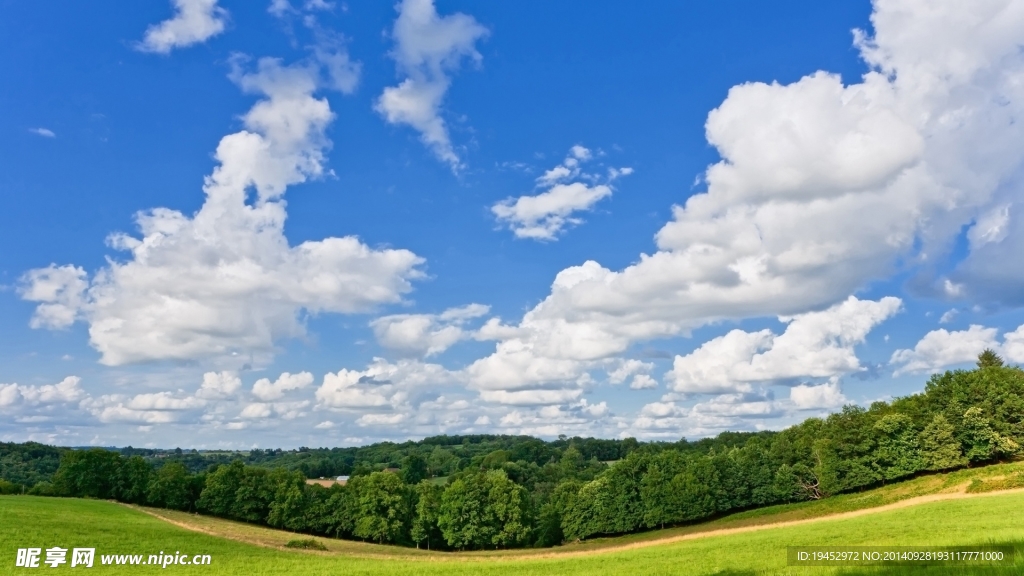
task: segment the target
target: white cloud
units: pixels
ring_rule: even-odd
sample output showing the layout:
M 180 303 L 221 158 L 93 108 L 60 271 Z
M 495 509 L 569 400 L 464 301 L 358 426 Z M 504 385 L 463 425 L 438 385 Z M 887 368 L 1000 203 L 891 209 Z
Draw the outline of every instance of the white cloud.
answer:
M 649 372 L 654 369 L 654 364 L 634 359 L 620 359 L 614 369 L 608 371 L 608 379 L 611 384 L 621 384 L 632 375 L 641 372 Z
M 239 364 L 270 359 L 277 341 L 305 334 L 303 314 L 365 312 L 380 304 L 399 302 L 411 288 L 410 281 L 421 276 L 417 267 L 423 260 L 407 250 L 370 248 L 352 236 L 290 245 L 284 234 L 285 204 L 281 197 L 287 186 L 321 176 L 329 142 L 323 132 L 334 117 L 326 100 L 313 95 L 324 81 L 318 63 L 283 66 L 277 59 L 261 59 L 255 72 L 245 72 L 236 64 L 231 78 L 245 91 L 264 95 L 242 119 L 245 130 L 223 137 L 215 153 L 219 164 L 205 182 L 206 201 L 193 216 L 162 207 L 136 215 L 141 238 L 116 233 L 109 240 L 112 247 L 128 252 L 126 261 L 111 260 L 88 281 L 83 268 L 57 265 L 30 271 L 22 277 L 21 296 L 40 303 L 32 320 L 33 327 L 63 328 L 79 317 L 89 323 L 90 342 L 101 354 L 102 364 L 117 365 L 154 360 L 188 360 L 208 358 Z M 250 187 L 257 193 L 251 203 L 246 202 Z
M 165 391 L 154 393 L 144 393 L 133 396 L 117 394 L 104 395 L 97 398 L 86 398 L 81 404 L 102 423 L 123 423 L 148 425 L 173 423 L 182 420 L 189 412 L 196 412 L 207 406 L 207 401 L 197 396 L 191 396 L 180 390 L 176 392 Z
M 277 400 L 283 397 L 288 392 L 304 388 L 313 382 L 314 379 L 312 374 L 308 372 L 302 372 L 295 374 L 284 372 L 273 382 L 266 378 L 262 378 L 256 381 L 253 387 L 253 395 L 263 401 Z
M 591 159 L 591 151 L 576 144 L 563 162 L 537 179 L 537 184 L 548 189 L 537 195 L 526 195 L 515 198 L 508 198 L 492 206 L 491 210 L 498 220 L 508 226 L 517 238 L 526 238 L 538 240 L 554 240 L 569 226 L 580 224 L 583 220 L 573 215 L 578 212 L 590 210 L 600 200 L 612 194 L 611 180 L 632 173 L 631 168 L 611 169 L 605 184 L 594 183 L 600 178 L 582 172 L 581 164 Z M 589 185 L 580 179 L 590 181 Z
M 1003 355 L 1005 360 L 1016 363 L 1024 363 L 1024 325 L 1020 325 L 1014 332 L 1008 332 L 1004 334 L 1004 342 L 1000 350 Z
M 393 363 L 381 358 L 376 359 L 363 371 L 345 369 L 326 374 L 322 384 L 315 393 L 318 407 L 345 410 L 358 409 L 394 407 L 406 405 L 409 391 L 426 388 L 433 390 L 446 385 L 459 384 L 462 378 L 459 373 L 449 371 L 441 366 L 412 360 L 403 360 Z
M 954 320 L 959 313 L 959 312 L 955 307 L 943 313 L 939 320 L 939 323 L 942 324 L 948 323 Z
M 166 54 L 175 48 L 185 47 L 202 42 L 224 31 L 228 15 L 227 11 L 217 5 L 217 0 L 171 0 L 176 12 L 172 18 L 151 26 L 147 30 L 142 41 L 136 45 L 140 51 Z
M 50 138 L 55 138 L 56 134 L 51 130 L 47 128 L 41 127 L 31 128 L 28 131 L 43 137 Z
M 70 327 L 78 318 L 79 311 L 83 308 L 85 301 L 85 292 L 89 285 L 87 275 L 83 268 L 69 265 L 61 266 L 51 265 L 47 268 L 31 270 L 23 276 L 20 291 L 22 299 L 44 303 L 38 305 L 30 321 L 30 327 L 37 328 L 63 329 Z
M 457 172 L 461 167 L 461 162 L 452 145 L 446 124 L 441 115 L 443 100 L 451 82 L 450 75 L 458 69 L 463 59 L 468 57 L 479 63 L 481 57 L 474 45 L 489 32 L 470 16 L 460 13 L 439 17 L 432 0 L 403 0 L 397 7 L 399 14 L 391 34 L 396 44 L 390 53 L 404 79 L 398 86 L 386 88 L 375 104 L 375 108 L 390 124 L 407 124 L 419 132 L 421 139 L 437 157 Z
M 897 366 L 893 376 L 910 373 L 936 372 L 948 366 L 976 361 L 979 354 L 987 348 L 999 351 L 1000 347 L 997 338 L 997 329 L 984 327 L 979 325 L 972 325 L 966 330 L 950 332 L 944 329 L 935 330 L 928 333 L 915 345 L 914 349 L 899 349 L 891 355 L 890 364 Z M 1013 341 L 1017 333 L 1007 333 L 1008 343 Z
M 630 389 L 638 390 L 647 389 L 653 389 L 657 387 L 657 381 L 647 374 L 636 374 L 629 385 Z
M 356 420 L 356 424 L 360 426 L 386 426 L 399 424 L 407 418 L 406 414 L 397 413 L 393 414 L 375 414 L 371 413 L 362 415 Z
M 805 384 L 798 385 L 790 389 L 790 401 L 800 410 L 812 409 L 826 409 L 837 408 L 848 401 L 842 393 L 838 378 L 833 378 L 828 382 L 817 386 Z
M 8 407 L 25 404 L 34 406 L 52 404 L 64 404 L 78 402 L 87 396 L 80 386 L 81 379 L 76 376 L 68 376 L 58 383 L 38 386 L 34 385 L 0 384 L 0 408 Z
M 509 391 L 501 390 L 483 390 L 479 393 L 484 401 L 508 405 L 530 406 L 541 405 L 561 404 L 579 399 L 582 394 L 582 390 L 574 389 L 557 389 L 553 390 L 539 389 L 532 389 L 528 390 Z
M 700 348 L 685 356 L 676 356 L 672 370 L 665 375 L 673 391 L 683 393 L 709 393 L 750 392 L 752 383 L 773 383 L 805 378 L 824 378 L 863 370 L 854 349 L 876 325 L 895 314 L 901 307 L 899 298 L 889 297 L 877 301 L 850 299 L 821 312 L 811 312 L 779 320 L 789 323 L 781 336 L 764 329 L 753 333 L 735 330 L 704 343 Z
M 478 384 L 493 388 L 499 376 L 509 390 L 539 380 L 567 380 L 589 368 L 590 361 L 623 353 L 636 341 L 675 336 L 717 321 L 769 316 L 792 316 L 835 305 L 876 279 L 887 278 L 902 267 L 920 271 L 919 285 L 945 284 L 932 276 L 965 225 L 975 221 L 994 222 L 987 230 L 1000 229 L 998 207 L 1007 205 L 1024 151 L 1014 143 L 1024 140 L 1024 84 L 1017 80 L 1024 72 L 1024 54 L 1018 47 L 1024 32 L 1024 7 L 1008 0 L 924 7 L 918 0 L 878 0 L 873 17 L 875 38 L 859 37 L 857 45 L 873 68 L 860 81 L 844 85 L 839 75 L 817 72 L 790 84 L 747 83 L 733 87 L 724 102 L 707 116 L 706 136 L 722 157 L 703 174 L 706 190 L 690 196 L 656 236 L 657 250 L 618 272 L 589 261 L 558 273 L 548 296 L 525 315 L 490 357 L 476 361 L 468 370 Z M 1013 243 L 1016 211 L 1010 208 L 1007 238 L 979 246 L 978 252 L 1009 245 L 993 262 L 990 278 L 1002 287 L 992 297 L 1021 299 L 1019 257 L 1024 248 Z M 948 280 L 946 294 L 982 294 L 966 272 Z M 744 346 L 758 348 L 760 335 L 745 334 Z
M 466 306 L 449 309 L 439 315 L 425 314 L 404 314 L 384 316 L 371 321 L 370 325 L 379 343 L 383 346 L 401 354 L 426 357 L 443 352 L 459 341 L 472 337 L 473 333 L 462 328 L 465 322 L 487 314 L 490 307 L 478 304 L 471 304 Z
M 290 420 L 307 415 L 304 409 L 310 405 L 310 401 L 298 401 L 294 402 L 256 402 L 247 404 L 238 415 L 244 420 L 260 420 L 269 418 L 275 416 L 284 420 Z
M 208 372 L 204 373 L 202 383 L 200 389 L 196 392 L 197 397 L 208 399 L 217 399 L 228 398 L 237 392 L 241 387 L 241 380 L 234 372 L 228 371 L 220 372 Z

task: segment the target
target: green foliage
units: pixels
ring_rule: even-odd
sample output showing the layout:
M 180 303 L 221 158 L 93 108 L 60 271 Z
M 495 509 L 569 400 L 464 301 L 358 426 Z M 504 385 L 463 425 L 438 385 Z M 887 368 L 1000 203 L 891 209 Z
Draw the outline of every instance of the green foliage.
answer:
M 119 468 L 118 475 L 115 482 L 114 495 L 117 500 L 134 504 L 145 504 L 147 500 L 147 494 L 153 473 L 151 465 L 140 456 L 132 456 L 123 460 Z M 182 467 L 185 477 L 189 472 Z M 190 494 L 188 500 L 191 505 Z
M 98 448 L 84 450 L 69 450 L 62 454 L 59 467 L 54 476 L 53 483 L 54 489 L 57 494 L 90 498 L 109 499 L 116 495 L 116 481 L 119 475 L 121 459 L 118 453 Z
M 873 426 L 877 434 L 876 447 L 874 454 L 874 465 L 880 476 L 887 480 L 891 480 L 911 475 L 924 468 L 917 432 L 909 416 L 899 413 L 883 415 Z
M 30 487 L 40 482 L 50 482 L 60 463 L 61 454 L 68 449 L 43 445 L 35 442 L 28 442 L 23 444 L 5 443 L 0 442 L 0 478 L 21 486 Z
M 525 490 L 510 480 L 502 469 L 466 475 L 457 479 L 446 487 L 441 497 L 437 523 L 448 545 L 459 550 L 471 549 L 509 547 L 524 544 L 530 536 L 529 500 Z
M 358 514 L 352 533 L 357 537 L 381 543 L 403 541 L 409 526 L 409 494 L 406 486 L 398 475 L 385 472 L 376 472 L 368 476 L 352 479 L 352 487 L 357 495 Z
M 415 517 L 412 525 L 411 536 L 417 547 L 423 543 L 428 550 L 440 543 L 443 537 L 438 522 L 444 488 L 427 481 L 421 481 L 416 487 L 417 503 L 415 509 Z
M 146 499 L 150 505 L 178 510 L 189 511 L 193 506 L 193 500 L 190 486 L 188 470 L 179 462 L 169 462 L 152 474 L 146 492 Z
M 312 538 L 308 538 L 306 539 L 297 539 L 291 540 L 284 545 L 289 548 L 312 550 L 326 551 L 327 547 L 321 542 Z
M 418 454 L 411 454 L 402 459 L 400 473 L 403 481 L 407 484 L 414 485 L 429 477 L 429 471 L 426 459 Z
M 967 464 L 967 459 L 963 456 L 961 446 L 954 436 L 955 429 L 942 414 L 936 414 L 921 433 L 920 440 L 924 469 L 933 471 L 953 469 Z
M 994 367 L 1004 367 L 1004 362 L 1001 357 L 996 354 L 996 352 L 990 349 L 985 349 L 978 357 L 977 365 L 979 369 Z
M 6 480 L 0 479 L 0 495 L 20 494 L 24 488 L 22 486 Z

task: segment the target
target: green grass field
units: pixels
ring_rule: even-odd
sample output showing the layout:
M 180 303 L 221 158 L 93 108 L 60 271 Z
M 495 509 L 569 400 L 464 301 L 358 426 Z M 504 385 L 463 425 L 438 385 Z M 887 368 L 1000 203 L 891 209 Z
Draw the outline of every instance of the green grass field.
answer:
M 915 496 L 959 491 L 974 478 L 997 487 L 1001 478 L 1022 468 L 1020 463 L 918 479 L 876 490 L 818 502 L 778 507 L 735 515 L 707 524 L 565 546 L 550 550 L 456 554 L 442 554 L 318 538 L 330 548 L 327 552 L 293 550 L 282 546 L 295 535 L 222 520 L 160 511 L 168 520 L 186 523 L 206 533 L 187 530 L 139 510 L 104 501 L 11 496 L 0 497 L 0 573 L 35 573 L 15 566 L 16 549 L 27 547 L 96 547 L 98 556 L 92 569 L 60 567 L 56 571 L 79 570 L 101 574 L 134 574 L 165 571 L 186 574 L 441 574 L 451 576 L 466 574 L 715 574 L 724 575 L 773 574 L 978 574 L 995 575 L 1024 573 L 1024 493 L 995 493 L 926 503 L 852 517 L 820 518 L 806 523 L 664 543 L 650 541 L 702 531 L 802 520 L 892 503 Z M 786 568 L 786 547 L 794 545 L 966 545 L 971 544 L 1013 544 L 1017 549 L 1017 566 L 960 571 L 948 568 Z M 211 566 L 101 566 L 99 556 L 109 554 L 157 554 L 161 553 L 211 554 Z M 54 570 L 47 566 L 40 566 L 46 574 Z

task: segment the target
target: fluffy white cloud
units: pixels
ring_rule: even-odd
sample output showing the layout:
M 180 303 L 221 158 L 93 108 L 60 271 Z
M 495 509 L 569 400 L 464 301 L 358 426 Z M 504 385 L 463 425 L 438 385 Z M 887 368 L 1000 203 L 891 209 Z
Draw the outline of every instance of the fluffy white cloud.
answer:
M 58 383 L 38 386 L 34 385 L 0 384 L 0 408 L 26 404 L 33 406 L 52 404 L 62 404 L 78 402 L 88 396 L 80 386 L 81 379 L 76 376 L 68 376 Z
M 326 374 L 322 384 L 315 393 L 318 406 L 323 408 L 349 410 L 354 409 L 397 407 L 406 405 L 411 390 L 426 388 L 434 389 L 447 385 L 460 383 L 461 375 L 450 371 L 439 365 L 404 359 L 392 364 L 381 357 L 376 359 L 363 371 L 345 369 Z
M 1015 331 L 1004 334 L 1004 342 L 1000 350 L 1006 360 L 1016 363 L 1024 363 L 1024 325 L 1020 325 Z
M 458 69 L 463 59 L 467 57 L 479 63 L 481 57 L 474 45 L 489 32 L 470 16 L 460 13 L 439 17 L 432 0 L 403 0 L 397 7 L 399 14 L 391 33 L 396 45 L 390 53 L 404 79 L 398 86 L 387 87 L 375 103 L 375 108 L 390 124 L 406 124 L 418 131 L 422 140 L 439 159 L 447 163 L 456 171 L 461 167 L 461 162 L 452 145 L 446 124 L 441 115 L 441 107 L 451 81 L 450 75 Z
M 224 31 L 228 15 L 227 11 L 217 5 L 217 0 L 171 0 L 176 12 L 172 18 L 151 26 L 147 30 L 142 41 L 136 47 L 142 51 L 166 54 L 175 48 L 185 47 L 202 42 Z
M 260 420 L 269 418 L 272 416 L 285 420 L 292 420 L 306 415 L 305 409 L 311 404 L 309 401 L 296 401 L 294 402 L 255 402 L 246 405 L 239 414 L 239 418 L 246 420 Z
M 267 378 L 261 378 L 255 382 L 252 391 L 254 396 L 263 401 L 277 400 L 283 397 L 287 393 L 294 390 L 298 390 L 306 387 L 313 382 L 314 379 L 312 374 L 308 372 L 302 372 L 295 374 L 284 372 L 278 377 L 276 381 L 272 382 Z
M 693 328 L 726 319 L 796 315 L 832 306 L 875 279 L 886 278 L 902 266 L 920 271 L 919 286 L 935 285 L 949 297 L 982 295 L 975 255 L 1004 246 L 1005 253 L 993 254 L 990 278 L 1000 294 L 1023 294 L 1015 232 L 1014 207 L 1008 208 L 1009 231 L 1001 242 L 1002 219 L 1024 152 L 1016 143 L 1024 139 L 1024 89 L 1024 54 L 1018 48 L 1024 33 L 1024 6 L 1007 0 L 965 4 L 942 4 L 920 0 L 878 0 L 873 17 L 875 37 L 858 36 L 857 45 L 872 69 L 857 82 L 845 85 L 839 76 L 818 71 L 790 84 L 747 83 L 733 87 L 724 102 L 707 116 L 706 133 L 723 158 L 705 172 L 706 191 L 691 195 L 656 236 L 658 251 L 617 272 L 590 261 L 559 272 L 547 297 L 507 331 L 492 356 L 476 362 L 469 371 L 478 385 L 491 387 L 499 378 L 509 390 L 539 380 L 569 380 L 588 369 L 591 360 L 624 353 L 634 342 L 682 334 Z M 964 226 L 983 221 L 985 230 L 973 236 L 987 241 L 976 248 L 954 280 L 931 277 Z M 769 334 L 742 334 L 734 345 L 757 350 Z M 840 349 L 834 361 L 849 359 Z
M 653 389 L 657 387 L 657 380 L 646 374 L 636 374 L 629 385 L 630 389 L 638 390 L 647 389 Z
M 316 61 L 287 66 L 274 59 L 261 59 L 255 71 L 245 72 L 236 60 L 232 78 L 245 91 L 265 96 L 242 118 L 245 130 L 222 138 L 215 154 L 219 164 L 205 182 L 206 201 L 192 217 L 164 207 L 137 214 L 141 238 L 117 233 L 109 239 L 111 246 L 129 253 L 125 261 L 112 260 L 88 282 L 84 270 L 74 266 L 56 266 L 30 271 L 22 279 L 21 296 L 39 303 L 31 325 L 38 327 L 64 327 L 79 317 L 89 323 L 90 343 L 102 354 L 101 363 L 113 365 L 164 359 L 185 360 L 216 358 L 235 363 L 263 361 L 272 354 L 277 340 L 304 335 L 303 314 L 362 312 L 381 304 L 398 302 L 420 273 L 416 268 L 423 260 L 407 250 L 369 248 L 355 237 L 331 238 L 290 246 L 284 232 L 286 187 L 322 175 L 325 150 L 330 146 L 323 131 L 333 118 L 327 100 L 313 94 L 326 81 Z M 247 202 L 248 189 L 255 189 L 255 200 Z
M 709 393 L 750 392 L 752 383 L 773 383 L 805 378 L 824 378 L 863 370 L 853 348 L 863 342 L 872 328 L 897 312 L 902 304 L 898 298 L 888 297 L 875 302 L 851 298 L 828 309 L 779 319 L 789 324 L 780 336 L 766 330 L 753 333 L 735 330 L 707 342 L 687 356 L 676 356 L 672 370 L 665 375 L 673 391 L 683 393 Z
M 429 356 L 441 353 L 460 340 L 472 337 L 473 333 L 462 328 L 466 322 L 487 314 L 490 307 L 478 304 L 471 304 L 466 306 L 449 309 L 440 314 L 404 314 L 384 316 L 373 320 L 370 324 L 379 343 L 383 346 L 404 355 L 421 356 Z
M 986 347 L 998 352 L 1002 352 L 996 335 L 997 329 L 972 324 L 967 330 L 957 330 L 952 332 L 945 330 L 933 330 L 927 334 L 911 349 L 898 349 L 888 362 L 897 367 L 892 376 L 909 373 L 936 372 L 948 366 L 975 362 Z M 1017 357 L 1018 333 L 1022 331 L 1019 327 L 1016 332 L 1007 333 L 1007 342 L 1012 356 Z
M 173 423 L 182 420 L 187 414 L 196 412 L 207 406 L 207 401 L 196 396 L 191 396 L 180 390 L 176 392 L 165 391 L 154 393 L 144 393 L 133 396 L 117 394 L 104 395 L 97 398 L 90 397 L 83 400 L 82 406 L 90 412 L 102 423 L 124 423 L 148 425 Z
M 41 127 L 36 128 L 30 128 L 28 131 L 31 133 L 48 138 L 55 138 L 56 136 L 55 132 L 47 128 Z
M 600 178 L 582 172 L 580 165 L 593 157 L 591 151 L 581 146 L 577 145 L 572 147 L 569 154 L 562 164 L 548 171 L 536 180 L 539 185 L 548 189 L 537 195 L 526 195 L 515 198 L 508 198 L 492 206 L 491 210 L 498 220 L 508 226 L 517 238 L 526 238 L 538 240 L 556 240 L 558 235 L 568 226 L 580 224 L 582 220 L 572 214 L 591 209 L 598 201 L 611 195 L 613 190 L 609 182 L 615 178 L 632 173 L 631 168 L 613 169 L 609 174 L 606 183 L 596 183 Z M 587 180 L 589 184 L 579 180 Z
M 235 394 L 241 387 L 241 380 L 234 372 L 228 371 L 220 372 L 208 372 L 204 373 L 202 383 L 200 388 L 197 392 L 197 397 L 208 399 L 218 399 L 227 398 Z
M 799 409 L 822 409 L 835 408 L 843 405 L 847 400 L 841 390 L 839 378 L 833 378 L 828 382 L 817 386 L 805 384 L 798 385 L 790 389 L 790 401 Z
M 608 379 L 611 384 L 621 384 L 632 375 L 642 372 L 647 373 L 654 369 L 654 364 L 634 359 L 627 359 L 623 360 L 619 360 L 616 367 L 608 371 Z

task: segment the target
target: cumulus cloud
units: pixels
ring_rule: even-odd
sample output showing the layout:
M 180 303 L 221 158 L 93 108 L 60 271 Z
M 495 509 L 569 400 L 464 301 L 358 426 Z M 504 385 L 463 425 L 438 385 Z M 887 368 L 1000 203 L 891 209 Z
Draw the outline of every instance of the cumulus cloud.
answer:
M 383 346 L 404 355 L 428 357 L 443 352 L 459 341 L 473 336 L 473 332 L 463 328 L 467 321 L 481 317 L 489 312 L 491 307 L 479 304 L 471 304 L 466 306 L 449 309 L 440 314 L 404 314 L 384 316 L 371 321 L 370 325 L 379 343 Z
M 64 404 L 77 402 L 88 396 L 80 386 L 81 379 L 76 376 L 68 376 L 58 383 L 38 386 L 34 385 L 20 385 L 15 383 L 5 384 L 0 384 L 0 408 L 22 405 L 36 406 L 51 404 Z
M 845 404 L 847 400 L 841 390 L 839 378 L 833 378 L 828 382 L 818 385 L 800 384 L 790 389 L 790 401 L 800 410 L 816 409 L 825 409 L 836 408 Z
M 207 401 L 197 396 L 191 396 L 181 390 L 175 392 L 165 391 L 153 393 L 143 393 L 132 396 L 120 394 L 103 395 L 97 398 L 91 397 L 84 399 L 81 405 L 90 412 L 102 423 L 124 423 L 150 425 L 178 422 L 188 414 L 193 414 L 207 406 Z
M 890 359 L 890 364 L 896 367 L 893 376 L 909 373 L 934 373 L 958 364 L 973 363 L 977 360 L 978 355 L 986 349 L 992 349 L 1011 362 L 1024 362 L 1024 325 L 1003 335 L 1003 343 L 999 342 L 997 328 L 990 328 L 972 324 L 967 330 L 958 331 L 936 330 L 929 332 L 911 349 L 901 349 L 894 352 Z
M 511 327 L 492 355 L 468 368 L 478 386 L 501 379 L 508 390 L 541 380 L 568 381 L 589 369 L 593 360 L 623 354 L 636 341 L 675 336 L 721 320 L 771 316 L 790 317 L 836 305 L 872 281 L 909 267 L 923 276 L 918 285 L 933 285 L 947 297 L 984 296 L 968 271 L 975 252 L 1009 247 L 992 260 L 992 273 L 1005 275 L 1000 294 L 1023 294 L 1014 233 L 1014 208 L 1008 208 L 1009 232 L 1001 242 L 1003 211 L 1021 163 L 1024 107 L 1024 54 L 1018 48 L 1024 32 L 1024 7 L 1008 0 L 993 0 L 982 4 L 926 6 L 918 0 L 879 0 L 872 15 L 876 35 L 857 34 L 856 44 L 871 69 L 857 82 L 845 84 L 838 75 L 818 71 L 790 84 L 752 82 L 734 86 L 706 121 L 706 137 L 722 157 L 702 175 L 707 187 L 673 209 L 673 219 L 656 234 L 657 251 L 616 272 L 591 261 L 562 270 L 553 281 L 550 294 Z M 984 221 L 983 240 L 952 279 L 932 277 L 964 226 Z M 766 343 L 769 334 L 737 334 L 732 351 L 743 357 Z
M 537 179 L 537 184 L 547 189 L 539 194 L 508 198 L 492 206 L 491 210 L 498 220 L 509 227 L 517 238 L 552 241 L 568 227 L 582 223 L 582 219 L 573 215 L 579 212 L 591 210 L 596 203 L 612 194 L 611 180 L 633 173 L 631 168 L 612 169 L 603 183 L 596 183 L 602 179 L 594 175 L 582 172 L 581 164 L 592 158 L 592 151 L 576 144 L 560 165 L 548 171 Z
M 355 237 L 328 238 L 291 246 L 284 233 L 286 187 L 323 175 L 326 149 L 331 145 L 323 132 L 334 117 L 326 99 L 314 96 L 317 88 L 329 83 L 316 59 L 290 66 L 266 57 L 251 71 L 237 58 L 230 77 L 246 92 L 262 96 L 242 119 L 244 130 L 224 137 L 216 149 L 217 168 L 205 179 L 203 206 L 191 216 L 163 207 L 137 214 L 140 237 L 114 233 L 108 244 L 128 254 L 125 260 L 113 260 L 89 279 L 82 268 L 69 265 L 32 270 L 23 276 L 20 289 L 22 298 L 40 303 L 31 321 L 34 327 L 61 328 L 80 318 L 89 324 L 90 344 L 100 352 L 102 364 L 117 365 L 155 360 L 189 360 L 209 358 L 238 363 L 267 361 L 279 340 L 305 334 L 304 317 L 309 314 L 366 312 L 381 304 L 398 302 L 410 288 L 422 259 L 404 249 L 372 249 Z
M 779 319 L 789 325 L 780 336 L 766 329 L 754 333 L 736 330 L 706 342 L 695 351 L 685 356 L 676 356 L 672 370 L 666 374 L 666 380 L 676 393 L 708 393 L 751 392 L 751 383 L 780 383 L 806 378 L 824 378 L 863 370 L 855 352 L 855 346 L 862 343 L 871 329 L 897 312 L 902 304 L 899 298 L 889 297 L 876 301 L 851 298 L 828 309 Z
M 197 392 L 197 396 L 201 398 L 212 399 L 219 399 L 231 397 L 241 388 L 241 380 L 233 371 L 222 371 L 220 372 L 206 372 L 203 376 L 201 387 Z
M 56 136 L 55 132 L 47 128 L 41 127 L 31 128 L 28 131 L 37 135 L 48 138 L 55 138 Z
M 314 379 L 312 374 L 308 372 L 302 372 L 295 374 L 284 372 L 278 377 L 276 381 L 272 382 L 267 378 L 261 378 L 255 382 L 252 391 L 254 396 L 263 401 L 277 400 L 281 398 L 290 391 L 303 389 L 312 383 Z
M 647 373 L 654 369 L 654 364 L 634 359 L 620 359 L 614 364 L 614 368 L 608 370 L 608 379 L 611 384 L 621 384 L 632 375 L 639 373 Z
M 403 0 L 397 7 L 399 14 L 392 31 L 395 46 L 390 54 L 397 64 L 398 71 L 404 78 L 398 86 L 387 87 L 373 106 L 390 124 L 405 124 L 418 131 L 422 142 L 441 160 L 458 172 L 462 163 L 451 142 L 447 126 L 441 115 L 444 98 L 451 83 L 451 74 L 457 71 L 464 59 L 468 58 L 478 63 L 482 58 L 474 45 L 489 32 L 468 14 L 456 13 L 442 17 L 438 15 L 432 0 Z
M 227 11 L 217 5 L 217 0 L 171 0 L 176 12 L 172 18 L 151 26 L 146 31 L 143 40 L 135 46 L 141 51 L 167 54 L 175 48 L 185 47 L 202 42 L 224 31 L 228 15 Z
M 402 360 L 392 363 L 382 358 L 377 358 L 364 370 L 342 369 L 335 373 L 327 373 L 315 394 L 317 405 L 322 408 L 345 410 L 375 408 L 389 408 L 402 406 L 407 403 L 410 391 L 428 387 L 432 389 L 459 382 L 461 377 L 458 373 L 449 371 L 440 365 L 425 363 L 414 360 Z
M 635 390 L 652 389 L 657 388 L 657 380 L 646 374 L 636 374 L 628 387 Z

